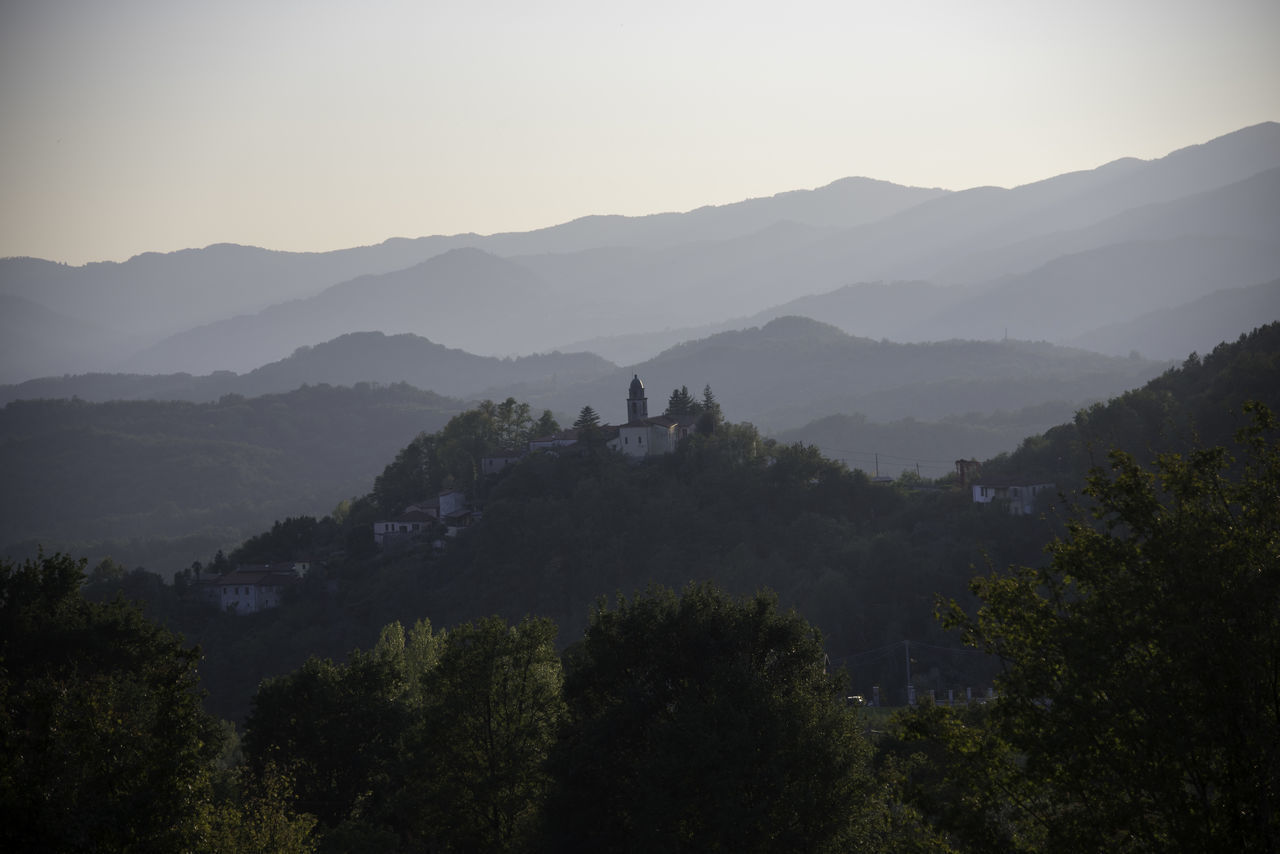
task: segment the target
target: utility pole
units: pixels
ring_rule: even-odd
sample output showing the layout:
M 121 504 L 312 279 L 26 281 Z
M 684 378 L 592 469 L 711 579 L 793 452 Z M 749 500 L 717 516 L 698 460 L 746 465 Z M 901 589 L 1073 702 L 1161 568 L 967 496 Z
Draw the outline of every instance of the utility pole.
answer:
M 909 638 L 904 643 L 906 670 L 906 679 L 907 701 L 909 706 L 915 706 L 915 696 L 914 685 L 912 684 L 910 652 L 909 645 Z

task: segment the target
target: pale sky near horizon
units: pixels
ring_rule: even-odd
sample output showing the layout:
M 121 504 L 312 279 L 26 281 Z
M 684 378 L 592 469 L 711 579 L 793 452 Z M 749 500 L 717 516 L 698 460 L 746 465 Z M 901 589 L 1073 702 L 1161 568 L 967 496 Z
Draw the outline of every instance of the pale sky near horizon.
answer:
M 969 0 L 691 3 L 512 2 L 152 0 L 0 2 L 0 256 L 28 255 L 76 264 L 229 241 L 292 251 L 319 251 L 375 243 L 394 236 L 529 230 L 592 214 L 643 214 L 732 202 L 861 175 L 921 187 L 1013 186 L 1131 156 L 1149 159 L 1259 122 L 1280 120 L 1280 3 L 1275 0 Z

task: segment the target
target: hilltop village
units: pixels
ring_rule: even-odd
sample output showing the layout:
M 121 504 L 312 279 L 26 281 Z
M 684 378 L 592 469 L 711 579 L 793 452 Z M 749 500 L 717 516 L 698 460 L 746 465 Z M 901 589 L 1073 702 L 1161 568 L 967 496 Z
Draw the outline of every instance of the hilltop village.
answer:
M 574 427 L 552 435 L 532 439 L 519 455 L 506 454 L 487 458 L 483 464 L 485 474 L 495 472 L 519 459 L 525 453 L 574 445 L 590 436 L 610 449 L 635 459 L 669 454 L 675 451 L 680 441 L 696 429 L 702 414 L 715 405 L 713 399 L 696 410 L 687 405 L 684 412 L 673 412 L 671 407 L 662 415 L 650 418 L 644 384 L 637 375 L 633 375 L 626 401 L 626 421 L 620 425 L 598 424 L 592 420 L 589 408 L 580 417 Z M 673 398 L 679 398 L 684 393 L 684 400 L 690 400 L 685 388 L 674 393 Z
M 559 453 L 568 448 L 590 443 L 619 453 L 634 462 L 675 453 L 681 442 L 697 432 L 710 433 L 721 420 L 720 409 L 708 385 L 700 402 L 690 395 L 686 386 L 673 391 L 664 414 L 650 417 L 645 385 L 634 373 L 625 398 L 625 421 L 620 424 L 601 424 L 591 407 L 584 407 L 573 427 L 529 439 L 524 447 L 500 450 L 480 458 L 480 475 L 493 478 L 533 453 Z M 428 535 L 453 536 L 480 517 L 463 490 L 449 487 L 437 496 L 407 505 L 399 516 L 374 522 L 374 540 L 381 549 Z M 956 461 L 959 488 L 970 491 L 974 503 L 984 504 L 997 503 L 1015 515 L 1030 515 L 1034 510 L 1037 496 L 1053 490 L 1055 484 L 1032 478 L 1001 476 L 982 477 L 981 464 L 974 460 Z M 879 476 L 874 481 L 888 484 L 893 478 Z
M 533 454 L 557 455 L 585 446 L 608 449 L 633 463 L 674 453 L 690 435 L 712 433 L 721 422 L 720 408 L 708 386 L 698 401 L 683 387 L 672 392 L 665 413 L 651 417 L 645 385 L 634 373 L 625 398 L 625 420 L 620 424 L 601 423 L 593 409 L 585 406 L 572 427 L 529 438 L 521 447 L 496 450 L 479 457 L 477 489 L 482 481 L 491 483 L 505 471 Z M 372 521 L 372 543 L 379 551 L 394 551 L 414 543 L 429 542 L 437 551 L 443 549 L 447 538 L 454 537 L 481 519 L 482 511 L 476 495 L 456 485 L 448 485 L 437 494 L 402 505 L 399 513 Z M 306 562 L 278 565 L 240 565 L 218 576 L 199 580 L 196 585 L 203 599 L 230 613 L 248 615 L 280 605 L 282 591 L 299 583 L 311 565 Z M 981 464 L 975 460 L 957 460 L 955 485 L 971 496 L 972 503 L 999 505 L 1015 516 L 1034 514 L 1040 495 L 1053 492 L 1055 484 L 1041 479 L 1003 475 L 983 475 Z M 892 477 L 874 477 L 872 483 L 891 484 Z
M 708 387 L 702 403 L 695 403 L 686 388 L 676 390 L 666 413 L 651 417 L 645 387 L 637 373 L 629 384 L 625 405 L 626 419 L 621 425 L 601 424 L 593 410 L 585 406 L 573 427 L 529 439 L 524 447 L 498 450 L 481 458 L 479 464 L 481 476 L 495 476 L 532 453 L 558 453 L 567 448 L 590 442 L 620 453 L 634 461 L 673 453 L 681 441 L 697 430 L 701 421 L 704 430 L 712 429 L 714 421 L 703 420 L 709 415 L 713 420 L 719 412 Z M 396 518 L 374 522 L 374 539 L 378 546 L 384 547 L 434 531 L 444 536 L 454 536 L 478 517 L 463 490 L 449 488 L 434 497 L 410 504 Z

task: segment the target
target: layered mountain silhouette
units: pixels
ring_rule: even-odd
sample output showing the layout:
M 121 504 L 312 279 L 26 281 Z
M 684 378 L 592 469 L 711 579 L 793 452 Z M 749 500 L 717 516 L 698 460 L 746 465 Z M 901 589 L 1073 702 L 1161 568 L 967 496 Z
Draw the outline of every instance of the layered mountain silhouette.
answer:
M 492 390 L 499 396 L 511 394 L 557 412 L 573 413 L 588 403 L 606 420 L 620 420 L 628 382 L 634 373 L 643 378 L 653 413 L 662 411 L 672 390 L 688 385 L 695 392 L 709 384 L 732 420 L 745 420 L 769 431 L 791 428 L 832 413 L 859 413 L 878 421 L 909 417 L 933 419 L 969 413 L 1016 410 L 1049 402 L 1075 405 L 1103 399 L 1142 383 L 1166 369 L 1166 364 L 1135 358 L 1110 356 L 1033 341 L 951 341 L 905 344 L 854 337 L 827 323 L 795 316 L 776 319 L 760 327 L 724 332 L 673 347 L 653 358 L 585 383 L 551 388 L 525 385 Z
M 389 336 L 375 332 L 348 334 L 243 374 L 93 374 L 41 379 L 0 388 L 0 403 L 24 399 L 77 397 L 85 401 L 134 400 L 215 401 L 230 394 L 248 397 L 288 391 L 303 385 L 407 384 L 465 400 L 516 398 L 553 411 L 567 424 L 584 405 L 590 405 L 607 421 L 621 421 L 631 377 L 639 373 L 649 390 L 651 413 L 661 413 L 672 390 L 687 385 L 699 392 L 708 384 L 725 403 L 728 418 L 753 422 L 767 430 L 792 428 L 833 412 L 860 413 L 871 419 L 932 418 L 1058 404 L 1055 414 L 1119 393 L 1163 371 L 1167 364 L 1133 357 L 1116 357 L 1044 343 L 951 341 L 922 344 L 903 344 L 851 336 L 830 324 L 790 315 L 750 329 L 722 332 L 672 347 L 652 359 L 621 367 L 588 353 L 555 353 L 508 359 L 473 355 L 408 334 Z
M 352 332 L 408 333 L 486 357 L 575 349 L 568 342 L 592 342 L 599 354 L 619 363 L 642 362 L 676 343 L 799 313 L 833 323 L 848 334 L 905 341 L 1012 338 L 1083 344 L 1153 313 L 1187 306 L 1215 328 L 1228 328 L 1229 300 L 1201 300 L 1215 292 L 1262 285 L 1280 276 L 1280 124 L 1264 123 L 1149 161 L 1128 159 L 1010 189 L 984 187 L 949 193 L 854 177 L 814 190 L 648 217 L 589 217 L 523 234 L 430 236 L 326 253 L 288 253 L 226 245 L 75 268 L 33 259 L 0 260 L 0 292 L 11 328 L 33 332 L 8 336 L 0 346 L 0 381 L 15 383 L 38 376 L 89 372 L 242 374 Z M 1280 317 L 1280 307 L 1265 288 L 1254 294 L 1252 325 Z M 1162 343 L 1161 352 L 1199 347 L 1189 339 Z M 1107 341 L 1108 352 L 1139 350 Z
M 79 371 L 118 370 L 141 361 L 136 352 L 176 334 L 322 293 L 328 287 L 367 277 L 403 271 L 455 249 L 477 248 L 498 256 L 574 253 L 607 246 L 633 246 L 655 250 L 689 242 L 724 239 L 760 230 L 778 222 L 794 221 L 819 230 L 846 227 L 879 219 L 945 192 L 858 178 L 841 180 L 818 190 L 781 193 L 776 196 L 686 212 L 637 217 L 594 216 L 524 233 L 393 238 L 378 245 L 318 253 L 293 253 L 227 244 L 163 254 L 146 253 L 122 263 L 104 262 L 75 267 L 32 258 L 0 258 L 0 295 L 21 297 L 60 314 L 74 321 L 87 322 L 103 328 L 107 339 L 129 341 L 78 365 Z M 42 374 L 11 371 L 12 349 L 0 341 L 0 381 L 18 381 Z M 54 336 L 41 353 L 29 351 L 28 364 L 61 364 L 65 359 Z M 324 335 L 288 345 L 271 358 L 287 355 L 296 346 L 319 343 L 334 336 Z M 216 361 L 199 367 L 201 372 L 230 368 L 230 363 Z M 252 339 L 228 344 L 229 352 Z
M 616 372 L 617 366 L 591 353 L 554 353 L 507 359 L 475 355 L 409 334 L 387 336 L 380 332 L 348 333 L 322 344 L 300 348 L 289 356 L 241 375 L 226 370 L 198 377 L 189 373 L 155 374 L 86 374 L 30 380 L 20 384 L 0 387 L 0 405 L 21 399 L 76 398 L 93 403 L 115 400 L 175 400 L 210 403 L 230 394 L 248 397 L 287 392 L 305 385 L 353 386 L 362 383 L 389 385 L 403 383 L 451 397 L 480 397 L 490 388 L 522 383 L 570 386 Z
M 1219 290 L 1192 302 L 1142 315 L 1129 321 L 1107 325 L 1080 336 L 1072 342 L 1076 346 L 1099 352 L 1120 355 L 1135 351 L 1147 357 L 1158 359 L 1180 359 L 1189 352 L 1208 353 L 1222 341 L 1232 341 L 1238 330 L 1251 328 L 1258 318 L 1273 317 L 1280 300 L 1280 278 L 1260 285 Z

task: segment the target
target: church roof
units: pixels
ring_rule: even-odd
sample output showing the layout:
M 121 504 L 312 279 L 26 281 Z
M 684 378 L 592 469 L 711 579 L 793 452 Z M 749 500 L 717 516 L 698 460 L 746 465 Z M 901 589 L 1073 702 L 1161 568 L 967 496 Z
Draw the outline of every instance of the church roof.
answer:
M 644 385 L 639 379 L 637 374 L 635 374 L 630 384 L 629 395 L 630 399 L 637 399 L 644 396 Z

